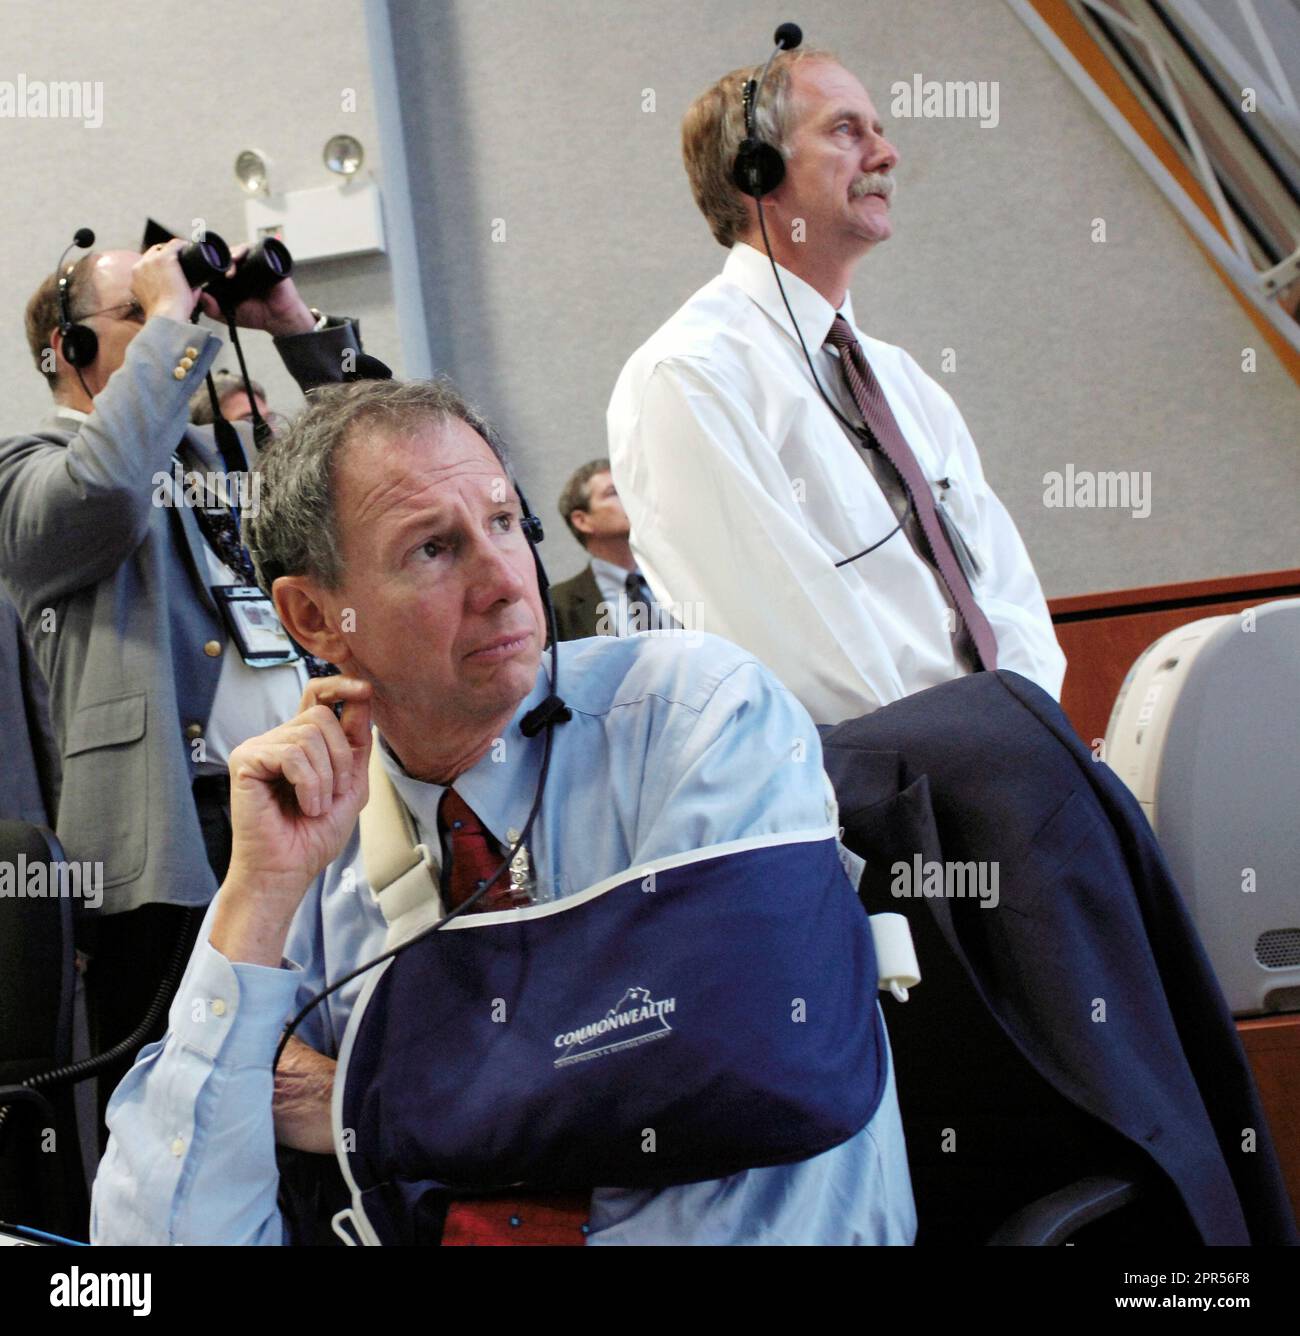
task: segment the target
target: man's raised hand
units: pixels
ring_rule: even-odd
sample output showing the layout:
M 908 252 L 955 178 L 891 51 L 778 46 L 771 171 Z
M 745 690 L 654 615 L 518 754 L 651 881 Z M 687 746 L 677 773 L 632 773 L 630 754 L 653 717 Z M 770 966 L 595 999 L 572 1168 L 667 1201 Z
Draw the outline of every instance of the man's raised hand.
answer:
M 276 337 L 307 332 L 313 329 L 316 321 L 298 291 L 292 278 L 285 278 L 261 295 L 247 298 L 240 302 L 234 313 L 236 324 L 243 327 L 265 331 Z M 224 324 L 225 316 L 215 298 L 205 290 L 199 297 L 200 308 L 204 314 Z M 245 259 L 251 249 L 246 243 L 232 248 L 232 265 L 225 273 L 228 278 L 234 278 L 239 263 Z
M 151 246 L 135 263 L 132 270 L 131 286 L 132 294 L 147 318 L 162 315 L 182 323 L 188 322 L 199 296 L 198 291 L 191 287 L 180 266 L 179 256 L 185 242 L 174 238 L 167 242 Z
M 233 836 L 231 860 L 212 934 L 212 944 L 232 959 L 275 965 L 292 917 L 311 882 L 342 850 L 368 797 L 368 767 L 372 742 L 370 718 L 371 684 L 358 679 L 333 676 L 312 679 L 305 689 L 298 714 L 286 723 L 236 747 L 229 760 Z M 333 702 L 343 702 L 342 720 L 334 716 Z

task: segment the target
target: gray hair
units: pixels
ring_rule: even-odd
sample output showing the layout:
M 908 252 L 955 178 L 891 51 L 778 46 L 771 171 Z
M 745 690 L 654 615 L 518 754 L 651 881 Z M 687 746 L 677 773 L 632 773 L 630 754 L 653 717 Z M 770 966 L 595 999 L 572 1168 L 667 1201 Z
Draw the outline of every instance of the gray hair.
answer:
M 682 124 L 682 152 L 693 195 L 717 242 L 730 249 L 749 227 L 749 215 L 742 194 L 731 179 L 734 162 L 745 132 L 742 95 L 747 81 L 760 75 L 763 66 L 734 69 L 697 97 L 687 111 Z M 795 65 L 809 60 L 838 62 L 838 58 L 829 50 L 801 47 L 775 56 L 753 115 L 758 137 L 788 157 L 787 139 L 793 127 L 793 103 L 790 72 Z
M 260 455 L 256 471 L 260 476 L 259 506 L 246 520 L 243 536 L 254 564 L 259 586 L 269 595 L 275 579 L 283 575 L 307 575 L 327 589 L 336 590 L 342 582 L 343 570 L 335 502 L 340 461 L 344 448 L 364 432 L 410 433 L 430 424 L 441 426 L 458 418 L 483 438 L 513 483 L 503 444 L 485 418 L 466 402 L 447 378 L 430 381 L 367 380 L 321 387 L 310 393 L 307 407 L 284 434 L 273 438 Z

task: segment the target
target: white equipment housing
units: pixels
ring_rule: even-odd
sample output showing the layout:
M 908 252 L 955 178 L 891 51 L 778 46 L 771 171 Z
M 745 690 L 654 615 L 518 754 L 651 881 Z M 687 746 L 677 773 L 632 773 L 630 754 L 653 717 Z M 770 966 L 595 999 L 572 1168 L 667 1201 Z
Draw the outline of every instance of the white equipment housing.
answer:
M 1300 599 L 1292 598 L 1193 622 L 1159 637 L 1133 664 L 1118 695 L 1105 736 L 1105 758 L 1137 798 L 1155 830 L 1235 1016 L 1300 1010 Z

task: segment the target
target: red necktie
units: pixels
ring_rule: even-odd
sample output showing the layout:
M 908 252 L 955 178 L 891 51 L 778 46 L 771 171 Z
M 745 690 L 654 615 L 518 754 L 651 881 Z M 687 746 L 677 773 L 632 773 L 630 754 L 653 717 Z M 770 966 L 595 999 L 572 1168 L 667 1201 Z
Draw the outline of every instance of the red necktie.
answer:
M 440 1246 L 585 1246 L 590 1208 L 590 1190 L 509 1197 L 452 1201 L 445 1219 Z
M 591 1192 L 580 1191 L 455 1200 L 448 1207 L 441 1241 L 443 1246 L 585 1245 Z M 439 803 L 438 824 L 448 837 L 448 864 L 443 875 L 443 892 L 448 909 L 457 908 L 494 875 L 503 858 L 499 844 L 460 795 L 448 787 Z M 469 913 L 506 909 L 529 903 L 527 891 L 513 892 L 507 871 Z
M 852 397 L 882 454 L 898 475 L 909 498 L 938 571 L 973 642 L 982 668 L 991 671 L 998 665 L 995 633 L 979 606 L 939 518 L 929 484 L 899 426 L 859 342 L 846 320 L 837 314 L 825 342 L 838 350 L 841 368 Z
M 447 835 L 449 848 L 448 864 L 443 875 L 443 893 L 448 910 L 459 907 L 497 872 L 503 858 L 502 848 L 455 789 L 448 788 L 440 801 L 438 815 L 440 829 Z M 507 870 L 470 913 L 513 908 L 529 903 L 527 892 L 513 892 Z

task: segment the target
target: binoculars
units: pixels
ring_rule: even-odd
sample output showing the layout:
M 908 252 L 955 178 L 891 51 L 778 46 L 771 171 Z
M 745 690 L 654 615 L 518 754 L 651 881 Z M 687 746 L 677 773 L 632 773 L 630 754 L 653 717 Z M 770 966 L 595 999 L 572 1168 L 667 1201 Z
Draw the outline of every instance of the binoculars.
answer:
M 294 264 L 287 247 L 275 237 L 264 238 L 239 262 L 233 277 L 224 277 L 232 262 L 230 249 L 222 238 L 209 231 L 203 240 L 187 243 L 178 254 L 182 271 L 192 287 L 205 289 L 225 309 L 232 309 L 246 299 L 265 296 L 273 287 L 291 274 Z

